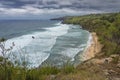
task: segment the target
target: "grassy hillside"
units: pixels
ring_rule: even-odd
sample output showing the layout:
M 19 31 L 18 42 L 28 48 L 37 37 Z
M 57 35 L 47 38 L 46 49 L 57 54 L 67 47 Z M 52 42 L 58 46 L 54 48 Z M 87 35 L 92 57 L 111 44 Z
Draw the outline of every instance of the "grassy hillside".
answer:
M 82 26 L 83 28 L 84 29 L 89 30 L 91 32 L 96 32 L 99 38 L 99 41 L 104 45 L 102 51 L 104 54 L 108 56 L 112 54 L 120 54 L 120 13 L 111 13 L 107 14 L 94 14 L 83 16 L 68 17 L 63 23 L 72 24 L 77 24 Z

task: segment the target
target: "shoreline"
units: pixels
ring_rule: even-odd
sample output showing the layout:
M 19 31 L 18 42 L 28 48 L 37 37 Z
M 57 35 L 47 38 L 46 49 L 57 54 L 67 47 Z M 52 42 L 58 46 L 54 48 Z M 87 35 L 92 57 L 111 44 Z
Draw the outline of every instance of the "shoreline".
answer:
M 91 32 L 90 35 L 91 33 L 90 37 L 91 35 L 92 39 L 90 39 L 90 44 L 88 40 L 88 45 L 87 46 L 83 52 L 80 56 L 80 59 L 82 62 L 90 59 L 94 57 L 95 57 L 95 55 L 101 51 L 102 46 L 98 40 L 98 37 L 95 32 Z

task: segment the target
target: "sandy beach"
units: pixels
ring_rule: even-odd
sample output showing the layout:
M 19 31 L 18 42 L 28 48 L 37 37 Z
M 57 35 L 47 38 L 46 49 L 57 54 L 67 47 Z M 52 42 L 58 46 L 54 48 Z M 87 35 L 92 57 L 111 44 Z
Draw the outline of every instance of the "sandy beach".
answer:
M 92 39 L 91 44 L 87 46 L 82 55 L 80 55 L 81 59 L 81 61 L 84 61 L 92 58 L 96 56 L 95 55 L 101 51 L 102 45 L 99 43 L 98 38 L 95 32 L 93 32 L 91 33 Z

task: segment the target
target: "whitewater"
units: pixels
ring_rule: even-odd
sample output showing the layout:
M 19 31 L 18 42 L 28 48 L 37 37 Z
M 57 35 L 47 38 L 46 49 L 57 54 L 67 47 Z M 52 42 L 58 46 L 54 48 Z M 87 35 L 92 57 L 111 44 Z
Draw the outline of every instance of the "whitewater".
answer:
M 53 25 L 49 27 L 44 27 L 40 28 L 45 30 L 44 31 L 40 30 L 40 31 L 38 30 L 32 31 L 25 34 L 19 35 L 21 36 L 16 36 L 9 39 L 5 42 L 6 46 L 4 47 L 8 48 L 14 43 L 15 45 L 12 50 L 11 53 L 7 53 L 6 57 L 9 57 L 9 60 L 15 64 L 16 66 L 16 61 L 20 64 L 22 64 L 24 62 L 26 62 L 28 68 L 33 68 L 41 66 L 39 65 L 44 65 L 48 64 L 49 65 L 58 66 L 63 65 L 69 61 L 69 62 L 74 63 L 78 63 L 80 59 L 79 59 L 77 55 L 81 52 L 82 53 L 87 45 L 88 45 L 90 35 L 89 32 L 81 29 L 80 26 L 75 25 L 71 25 L 63 24 L 60 22 L 59 22 L 50 23 Z M 31 37 L 34 36 L 34 39 Z

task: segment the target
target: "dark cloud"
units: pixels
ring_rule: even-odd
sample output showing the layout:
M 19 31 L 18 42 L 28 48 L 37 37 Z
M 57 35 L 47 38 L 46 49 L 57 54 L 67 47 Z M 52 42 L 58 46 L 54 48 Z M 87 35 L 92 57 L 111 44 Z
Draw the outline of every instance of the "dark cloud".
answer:
M 99 11 L 104 12 L 109 12 L 120 11 L 120 0 L 0 0 L 0 14 L 3 14 L 4 15 L 8 13 L 9 12 L 12 14 L 16 13 L 23 14 L 24 12 L 25 16 L 27 14 L 32 14 L 32 12 L 29 11 L 33 11 L 33 15 L 34 14 L 38 14 L 37 15 L 39 14 L 43 16 L 44 12 L 45 14 L 48 13 L 46 14 L 52 13 L 56 13 L 56 14 L 62 11 L 64 11 L 64 14 L 74 13 L 75 15 L 75 12 L 78 12 L 78 14 L 83 12 L 86 11 L 86 13 L 89 13 L 89 11 L 93 11 L 94 12 L 98 11 L 99 13 Z M 66 11 L 63 10 L 68 10 Z M 8 9 L 9 11 L 7 11 Z
M 37 5 L 37 7 L 43 6 L 41 7 L 44 8 L 57 8 L 55 7 L 60 8 L 67 8 L 65 7 L 69 8 L 73 8 L 71 7 L 75 8 L 79 8 L 77 9 L 82 8 L 95 9 L 108 10 L 112 11 L 113 8 L 118 9 L 119 12 L 120 8 L 119 10 L 120 4 L 120 0 L 0 0 L 0 3 L 8 7 L 8 6 L 11 7 L 17 7 L 15 8 L 20 7 L 27 5 Z

